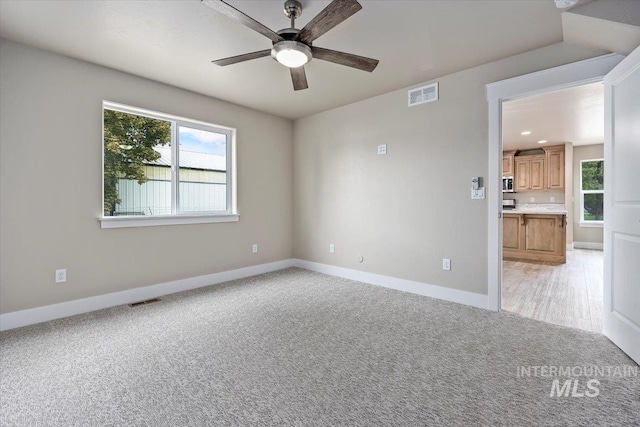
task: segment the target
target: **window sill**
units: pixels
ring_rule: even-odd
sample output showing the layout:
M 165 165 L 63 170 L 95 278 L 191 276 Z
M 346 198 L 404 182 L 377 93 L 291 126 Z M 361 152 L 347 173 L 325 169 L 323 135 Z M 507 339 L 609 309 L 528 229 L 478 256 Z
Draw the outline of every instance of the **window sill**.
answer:
M 116 228 L 139 227 L 157 226 L 212 223 L 225 222 L 237 222 L 239 219 L 239 214 L 209 214 L 205 215 L 181 215 L 159 216 L 134 217 L 130 216 L 126 217 L 100 217 L 101 228 Z
M 597 222 L 595 221 L 593 222 L 581 222 L 579 223 L 579 227 L 584 228 L 603 228 L 604 223 L 601 221 Z

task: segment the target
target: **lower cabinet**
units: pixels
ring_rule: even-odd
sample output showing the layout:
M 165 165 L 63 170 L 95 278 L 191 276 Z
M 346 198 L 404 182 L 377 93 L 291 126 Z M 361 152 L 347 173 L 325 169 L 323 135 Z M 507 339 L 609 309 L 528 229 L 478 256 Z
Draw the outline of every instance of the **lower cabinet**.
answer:
M 511 260 L 521 260 L 542 261 L 560 263 L 566 263 L 566 215 L 526 214 L 503 214 L 503 258 Z

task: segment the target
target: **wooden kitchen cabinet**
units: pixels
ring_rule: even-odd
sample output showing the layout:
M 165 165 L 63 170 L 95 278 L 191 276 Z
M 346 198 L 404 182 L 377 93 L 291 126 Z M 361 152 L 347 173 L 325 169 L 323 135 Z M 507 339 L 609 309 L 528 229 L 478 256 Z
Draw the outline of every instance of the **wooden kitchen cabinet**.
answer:
M 509 215 L 505 214 L 503 217 L 503 249 L 509 249 L 518 250 L 520 246 L 520 215 Z
M 514 176 L 515 172 L 514 163 L 515 155 L 517 152 L 517 150 L 513 150 L 509 151 L 503 151 L 502 175 L 503 177 Z
M 545 152 L 546 172 L 546 189 L 554 190 L 563 189 L 565 188 L 565 148 L 562 144 L 561 146 L 555 146 L 543 148 Z
M 544 190 L 545 188 L 545 155 L 529 155 L 527 156 L 515 157 L 514 166 L 515 164 L 515 191 L 517 192 L 521 191 Z
M 504 214 L 503 216 L 503 258 L 510 260 L 519 260 L 542 261 L 558 263 L 566 263 L 566 215 L 540 214 Z

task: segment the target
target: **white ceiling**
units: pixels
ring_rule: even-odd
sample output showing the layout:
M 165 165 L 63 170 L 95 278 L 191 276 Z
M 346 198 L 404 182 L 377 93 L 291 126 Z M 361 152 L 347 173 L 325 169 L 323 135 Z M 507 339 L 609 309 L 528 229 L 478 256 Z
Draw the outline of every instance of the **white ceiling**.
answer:
M 360 0 L 364 9 L 315 41 L 315 45 L 379 59 L 381 64 L 372 74 L 314 59 L 306 67 L 310 89 L 293 92 L 289 71 L 268 57 L 226 67 L 211 65 L 210 60 L 270 48 L 270 40 L 201 4 L 198 0 L 172 1 L 31 1 L 1 0 L 0 5 L 0 37 L 60 53 L 292 119 L 306 116 L 522 52 L 562 41 L 561 13 L 552 0 L 442 0 L 377 1 Z M 230 4 L 274 30 L 289 26 L 280 0 L 257 1 L 229 0 Z M 296 24 L 299 29 L 328 4 L 328 0 L 303 0 L 303 14 Z
M 575 145 L 588 145 L 604 142 L 604 87 L 602 83 L 594 83 L 568 89 L 510 101 L 503 103 L 503 150 L 538 148 L 542 146 L 537 141 L 547 140 L 546 146 L 558 143 L 571 142 Z M 524 131 L 531 131 L 531 135 L 520 135 Z

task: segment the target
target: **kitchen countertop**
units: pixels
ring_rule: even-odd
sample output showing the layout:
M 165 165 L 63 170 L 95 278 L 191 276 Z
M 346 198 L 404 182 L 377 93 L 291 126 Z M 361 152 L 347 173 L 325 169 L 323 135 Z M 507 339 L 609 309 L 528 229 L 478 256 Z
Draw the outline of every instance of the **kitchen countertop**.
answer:
M 502 209 L 503 214 L 544 214 L 548 215 L 550 214 L 559 215 L 567 215 L 566 205 L 562 204 L 522 204 L 518 205 L 516 209 Z

